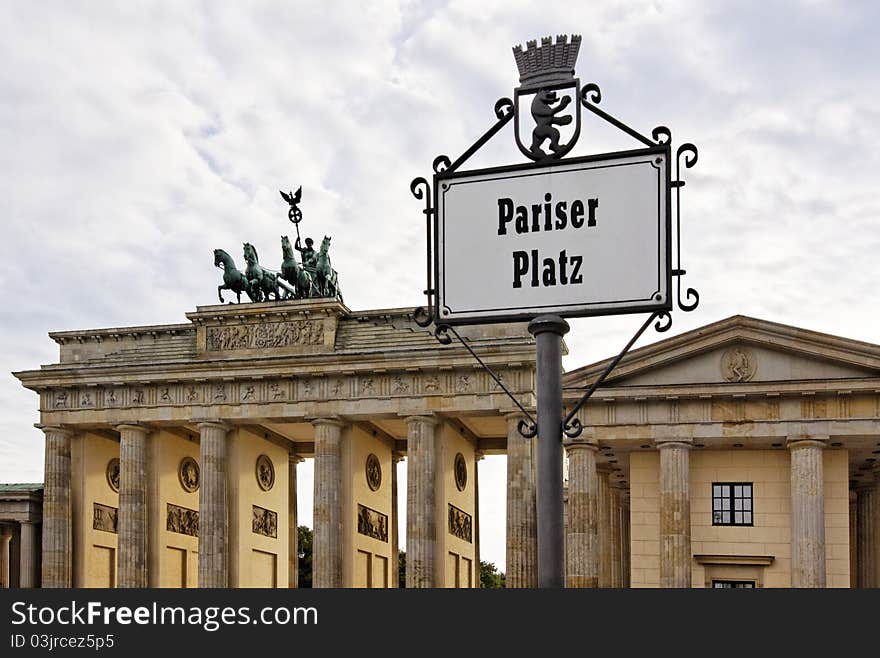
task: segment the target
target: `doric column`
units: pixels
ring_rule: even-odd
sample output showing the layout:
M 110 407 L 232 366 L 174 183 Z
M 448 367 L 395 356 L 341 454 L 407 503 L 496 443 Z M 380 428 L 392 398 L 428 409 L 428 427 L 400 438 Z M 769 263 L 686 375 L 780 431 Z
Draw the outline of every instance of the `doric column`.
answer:
M 860 486 L 857 490 L 857 552 L 858 588 L 875 588 L 877 565 L 875 560 L 878 510 L 878 500 L 877 491 L 872 483 Z
M 203 422 L 198 424 L 200 435 L 200 455 L 201 481 L 199 489 L 199 555 L 198 580 L 200 588 L 226 588 L 228 581 L 228 521 L 227 480 L 227 435 L 230 427 L 220 422 Z
M 533 454 L 534 442 L 538 439 L 526 439 L 519 433 L 518 426 L 519 421 L 525 418 L 521 413 L 506 414 L 507 426 L 507 504 L 506 527 L 506 588 L 537 588 L 537 539 L 535 473 Z
M 474 492 L 474 507 L 473 530 L 474 559 L 475 571 L 474 579 L 476 589 L 481 587 L 480 575 L 481 571 L 480 564 L 480 517 L 479 494 L 479 462 L 484 458 L 484 454 L 480 451 L 475 451 L 474 456 L 474 472 L 473 476 Z
M 623 585 L 622 576 L 621 500 L 622 492 L 620 488 L 613 486 L 610 489 L 610 513 L 611 557 L 611 587 L 620 589 Z
M 304 460 L 296 453 L 290 453 L 288 461 L 288 576 L 288 588 L 298 588 L 298 579 L 299 575 L 298 562 L 299 558 L 297 492 L 297 464 Z
M 5 589 L 10 588 L 10 553 L 12 533 L 10 527 L 4 525 L 0 525 L 0 589 Z
M 606 465 L 598 465 L 597 470 L 597 521 L 598 543 L 599 550 L 598 555 L 598 587 L 603 588 L 608 588 L 612 586 L 612 558 L 611 521 L 610 480 L 611 469 Z
M 691 567 L 692 557 L 691 548 L 689 482 L 689 453 L 691 446 L 691 440 L 673 440 L 657 441 L 660 454 L 660 588 L 691 588 Z
M 36 586 L 37 580 L 36 566 L 38 557 L 37 553 L 36 530 L 36 524 L 32 522 L 26 521 L 21 523 L 21 543 L 20 566 L 20 588 L 32 588 Z
M 42 540 L 42 588 L 67 588 L 72 586 L 71 571 L 72 554 L 71 529 L 71 446 L 72 432 L 58 427 L 42 427 L 46 436 Z
M 147 573 L 147 515 L 146 492 L 146 446 L 148 431 L 146 427 L 134 425 L 121 425 L 116 428 L 120 433 L 120 468 L 118 520 L 117 583 L 119 588 L 143 588 L 148 586 Z
M 599 582 L 598 490 L 599 486 L 596 462 L 597 445 L 586 440 L 566 439 L 565 446 L 568 457 L 568 517 L 566 543 L 566 588 L 596 588 Z
M 312 421 L 315 432 L 314 504 L 313 571 L 313 588 L 339 588 L 343 586 L 343 518 L 341 464 L 341 448 L 343 423 L 339 419 L 321 418 Z
M 399 588 L 399 528 L 398 495 L 398 486 L 397 465 L 403 458 L 400 452 L 392 451 L 392 458 L 391 477 L 392 497 L 391 520 L 391 541 L 392 545 L 391 556 L 392 563 L 389 578 L 389 584 L 391 588 Z
M 407 453 L 407 549 L 406 588 L 437 587 L 435 579 L 436 569 L 436 494 L 435 490 L 436 476 L 436 419 L 428 416 L 411 416 L 406 419 L 408 430 Z
M 788 441 L 791 459 L 790 479 L 791 483 L 791 587 L 804 588 L 822 588 L 826 586 L 823 451 L 825 447 L 824 441 L 812 439 L 798 439 Z

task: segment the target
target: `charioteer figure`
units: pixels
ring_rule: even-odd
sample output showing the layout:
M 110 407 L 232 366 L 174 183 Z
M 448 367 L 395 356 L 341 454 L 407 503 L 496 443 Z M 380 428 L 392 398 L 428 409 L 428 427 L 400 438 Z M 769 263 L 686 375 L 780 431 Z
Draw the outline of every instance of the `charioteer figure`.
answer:
M 296 250 L 300 252 L 302 265 L 307 269 L 314 271 L 317 264 L 317 256 L 313 246 L 313 242 L 312 238 L 305 238 L 305 247 L 302 247 L 299 236 L 297 238 L 294 247 Z

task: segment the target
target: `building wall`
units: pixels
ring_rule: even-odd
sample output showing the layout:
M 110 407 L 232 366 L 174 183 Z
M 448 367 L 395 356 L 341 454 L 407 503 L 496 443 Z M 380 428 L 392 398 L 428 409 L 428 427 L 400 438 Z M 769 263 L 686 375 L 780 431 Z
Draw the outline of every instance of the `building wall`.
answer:
M 112 587 L 116 585 L 117 533 L 94 530 L 94 504 L 98 503 L 119 510 L 119 496 L 107 483 L 106 470 L 109 460 L 119 457 L 119 442 L 89 433 L 82 433 L 71 443 L 71 452 L 73 547 L 73 587 Z
M 168 503 L 194 511 L 199 511 L 199 491 L 187 492 L 181 485 L 178 474 L 180 464 L 183 458 L 188 456 L 199 462 L 199 443 L 164 431 L 153 433 L 148 440 L 148 493 L 149 509 L 148 558 L 150 562 L 149 574 L 151 586 L 173 588 L 198 586 L 198 537 L 168 530 Z
M 791 526 L 790 455 L 786 449 L 774 450 L 692 450 L 690 456 L 691 541 L 693 555 L 774 556 L 773 563 L 765 567 L 707 568 L 693 561 L 692 585 L 703 588 L 712 575 L 733 578 L 738 572 L 747 580 L 759 569 L 757 578 L 763 587 L 790 587 Z M 633 587 L 659 587 L 659 452 L 644 452 L 630 455 L 631 483 L 631 581 Z M 826 574 L 828 587 L 849 587 L 849 510 L 847 453 L 843 450 L 826 450 L 824 454 L 826 541 Z M 753 482 L 754 526 L 712 526 L 712 482 Z
M 230 432 L 228 448 L 229 554 L 229 587 L 275 587 L 286 588 L 288 584 L 288 452 L 246 428 Z M 253 531 L 254 505 L 277 513 L 276 537 L 267 537 Z M 267 455 L 272 461 L 275 473 L 274 486 L 268 491 L 261 490 L 256 477 L 256 461 L 261 454 Z
M 437 582 L 446 587 L 479 587 L 478 567 L 475 563 L 475 543 L 476 537 L 474 479 L 475 468 L 474 449 L 471 443 L 449 424 L 444 422 L 438 427 L 439 441 L 437 461 L 437 524 L 438 536 L 436 560 L 439 572 Z M 471 516 L 472 522 L 472 537 L 470 543 L 453 535 L 449 530 L 449 503 Z M 454 465 L 455 457 L 459 452 L 464 456 L 467 467 L 467 483 L 463 491 L 459 491 L 455 483 Z
M 343 581 L 347 587 L 370 588 L 389 588 L 392 578 L 397 578 L 397 547 L 391 545 L 391 525 L 393 518 L 391 491 L 393 463 L 391 446 L 379 437 L 370 434 L 357 427 L 347 427 L 343 431 L 342 477 L 343 481 L 344 511 L 343 539 L 345 552 Z M 358 532 L 358 516 L 359 504 L 386 516 L 387 540 L 383 541 Z M 366 478 L 366 460 L 371 453 L 378 457 L 382 472 L 381 483 L 377 491 L 371 491 Z

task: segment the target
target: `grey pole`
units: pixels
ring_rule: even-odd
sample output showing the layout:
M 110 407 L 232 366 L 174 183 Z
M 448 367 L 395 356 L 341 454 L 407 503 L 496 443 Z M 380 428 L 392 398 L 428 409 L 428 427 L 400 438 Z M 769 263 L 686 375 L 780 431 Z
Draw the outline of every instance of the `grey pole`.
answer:
M 538 587 L 543 588 L 560 588 L 564 586 L 564 546 L 562 468 L 563 451 L 562 440 L 562 338 L 571 328 L 565 320 L 556 315 L 544 315 L 536 318 L 529 323 L 528 330 L 537 340 L 537 406 L 538 436 L 537 517 Z

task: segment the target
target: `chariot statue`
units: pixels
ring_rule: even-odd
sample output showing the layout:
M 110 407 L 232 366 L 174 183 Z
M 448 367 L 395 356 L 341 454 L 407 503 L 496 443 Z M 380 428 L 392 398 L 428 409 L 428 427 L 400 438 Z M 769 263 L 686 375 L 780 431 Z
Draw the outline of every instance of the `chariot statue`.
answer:
M 279 192 L 289 206 L 288 218 L 296 227 L 297 237 L 293 246 L 286 235 L 281 235 L 282 261 L 280 270 L 273 270 L 260 264 L 256 248 L 251 243 L 245 242 L 243 254 L 246 265 L 244 273 L 238 270 L 231 256 L 222 249 L 214 249 L 214 265 L 223 270 L 223 284 L 217 287 L 220 303 L 225 302 L 221 292 L 226 289 L 235 293 L 237 302 L 241 304 L 241 294 L 245 294 L 251 302 L 278 301 L 315 298 L 333 298 L 343 301 L 337 271 L 332 267 L 329 252 L 331 238 L 325 235 L 319 248 L 315 250 L 313 238 L 307 237 L 302 243 L 299 228 L 303 213 L 299 207 L 302 197 L 302 187 L 295 192 Z M 299 251 L 299 263 L 296 258 L 295 251 Z

